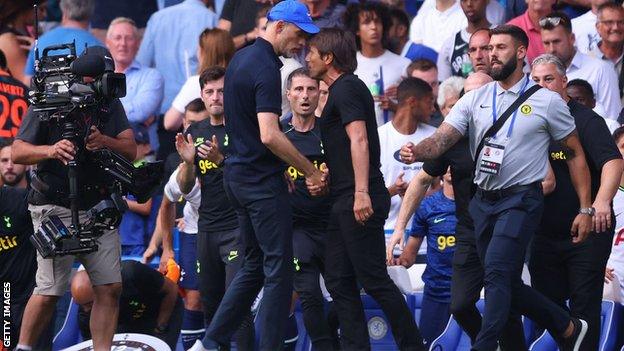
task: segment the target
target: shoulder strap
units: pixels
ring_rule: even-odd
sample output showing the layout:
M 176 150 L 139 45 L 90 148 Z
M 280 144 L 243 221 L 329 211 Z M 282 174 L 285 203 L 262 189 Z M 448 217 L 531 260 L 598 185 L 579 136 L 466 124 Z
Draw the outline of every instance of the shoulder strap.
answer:
M 512 104 L 495 122 L 486 132 L 478 145 L 474 158 L 475 162 L 476 162 L 481 151 L 483 149 L 485 140 L 496 134 L 502 127 L 515 110 L 532 95 L 542 87 L 537 84 L 535 84 L 516 99 Z

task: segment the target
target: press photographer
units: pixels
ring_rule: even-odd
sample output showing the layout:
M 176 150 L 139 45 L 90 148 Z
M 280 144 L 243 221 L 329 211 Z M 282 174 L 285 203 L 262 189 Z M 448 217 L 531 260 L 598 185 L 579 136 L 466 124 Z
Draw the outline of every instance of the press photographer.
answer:
M 107 83 L 100 72 L 77 74 L 73 66 L 71 70 L 61 64 L 73 60 L 74 64 L 84 57 L 89 58 L 100 57 L 95 62 L 105 61 L 105 72 L 114 72 L 114 64 L 110 54 L 104 47 L 88 47 L 79 59 L 74 55 L 47 57 L 45 49 L 39 70 L 45 74 L 35 75 L 34 85 L 40 93 L 39 102 L 30 107 L 23 121 L 13 147 L 12 159 L 16 163 L 38 165 L 29 194 L 29 207 L 35 232 L 56 215 L 68 230 L 60 231 L 80 234 L 81 225 L 89 218 L 87 211 L 104 200 L 110 200 L 112 191 L 111 178 L 93 156 L 98 154 L 98 150 L 109 150 L 122 156 L 126 160 L 117 159 L 116 164 L 123 164 L 134 159 L 136 152 L 134 137 L 122 105 L 118 98 L 102 99 L 94 93 L 97 104 L 91 104 L 83 90 L 71 91 L 72 87 L 88 87 L 73 82 L 91 83 L 95 90 Z M 93 285 L 94 299 L 90 323 L 95 350 L 109 350 L 116 326 L 121 288 L 120 259 L 120 242 L 118 230 L 108 227 L 97 230 L 96 251 L 72 255 L 52 253 L 50 258 L 44 258 L 39 250 L 37 257 L 36 287 L 26 307 L 17 350 L 29 350 L 52 314 L 59 297 L 67 291 L 73 263 L 75 257 L 85 266 Z M 77 192 L 73 205 L 78 208 L 79 217 L 72 220 L 71 200 Z M 70 94 L 71 98 L 63 100 L 64 94 Z M 69 179 L 78 179 L 74 183 Z M 82 223 L 76 228 L 76 222 Z

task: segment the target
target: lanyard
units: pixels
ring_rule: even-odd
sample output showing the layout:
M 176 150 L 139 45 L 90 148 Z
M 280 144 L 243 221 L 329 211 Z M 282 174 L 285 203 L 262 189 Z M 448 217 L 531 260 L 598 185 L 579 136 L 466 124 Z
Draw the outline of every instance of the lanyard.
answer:
M 496 97 L 497 95 L 497 84 L 494 84 L 492 99 L 492 112 L 493 124 L 496 122 L 497 118 Z M 513 128 L 518 110 L 517 108 L 512 115 L 512 119 L 510 125 L 508 129 L 507 136 L 508 140 L 511 136 L 513 131 Z M 524 92 L 528 84 L 529 80 L 528 74 L 519 94 L 520 97 Z M 492 138 L 495 139 L 496 135 Z

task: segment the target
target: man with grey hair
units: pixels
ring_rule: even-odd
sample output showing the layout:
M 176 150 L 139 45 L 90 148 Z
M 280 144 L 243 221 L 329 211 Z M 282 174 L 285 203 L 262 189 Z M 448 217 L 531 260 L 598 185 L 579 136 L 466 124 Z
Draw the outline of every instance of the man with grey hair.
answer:
M 592 234 L 584 242 L 574 244 L 570 235 L 570 229 L 579 207 L 578 200 L 575 196 L 569 169 L 566 160 L 571 151 L 557 142 L 551 142 L 549 149 L 549 159 L 556 182 L 555 189 L 544 198 L 544 213 L 539 227 L 533 239 L 529 266 L 532 286 L 546 296 L 563 307 L 568 299 L 572 315 L 588 321 L 588 332 L 580 350 L 597 350 L 601 323 L 600 319 L 604 272 L 610 252 L 615 223 L 611 202 L 618 188 L 622 172 L 622 158 L 603 119 L 589 108 L 570 98 L 566 91 L 567 79 L 563 62 L 553 55 L 545 54 L 539 56 L 533 61 L 531 75 L 534 81 L 544 87 L 560 94 L 567 104 L 574 119 L 582 147 L 585 154 L 591 177 L 591 192 L 594 212 Z
M 40 52 L 46 47 L 54 45 L 70 43 L 75 40 L 76 50 L 76 54 L 80 55 L 87 46 L 103 45 L 100 41 L 88 32 L 89 22 L 94 10 L 94 0 L 61 0 L 60 5 L 62 17 L 60 26 L 46 33 L 39 38 L 38 45 Z M 30 85 L 30 80 L 34 73 L 34 46 L 30 51 L 24 70 L 24 84 Z M 57 50 L 52 54 L 57 55 L 70 53 L 67 50 Z
M 118 17 L 110 23 L 106 36 L 106 46 L 110 51 L 115 64 L 115 72 L 126 74 L 126 96 L 120 99 L 126 112 L 130 124 L 141 124 L 148 129 L 149 137 L 152 151 L 158 149 L 157 123 L 155 123 L 163 97 L 164 84 L 162 75 L 155 69 L 143 66 L 135 59 L 139 47 L 140 39 L 138 29 L 134 21 L 130 18 Z
M 451 76 L 445 80 L 441 83 L 438 90 L 437 103 L 440 108 L 440 112 L 444 118 L 450 111 L 450 110 L 460 97 L 464 88 L 464 83 L 465 79 L 461 77 L 455 76 Z

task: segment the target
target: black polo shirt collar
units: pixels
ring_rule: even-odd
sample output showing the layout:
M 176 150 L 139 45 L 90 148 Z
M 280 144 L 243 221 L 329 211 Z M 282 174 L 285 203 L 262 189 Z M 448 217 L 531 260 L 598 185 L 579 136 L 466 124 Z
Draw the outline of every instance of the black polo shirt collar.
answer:
M 260 37 L 258 37 L 253 45 L 255 50 L 256 49 L 268 52 L 270 52 L 270 55 L 278 65 L 280 69 L 283 65 L 282 61 L 280 60 L 273 47 L 268 41 Z

